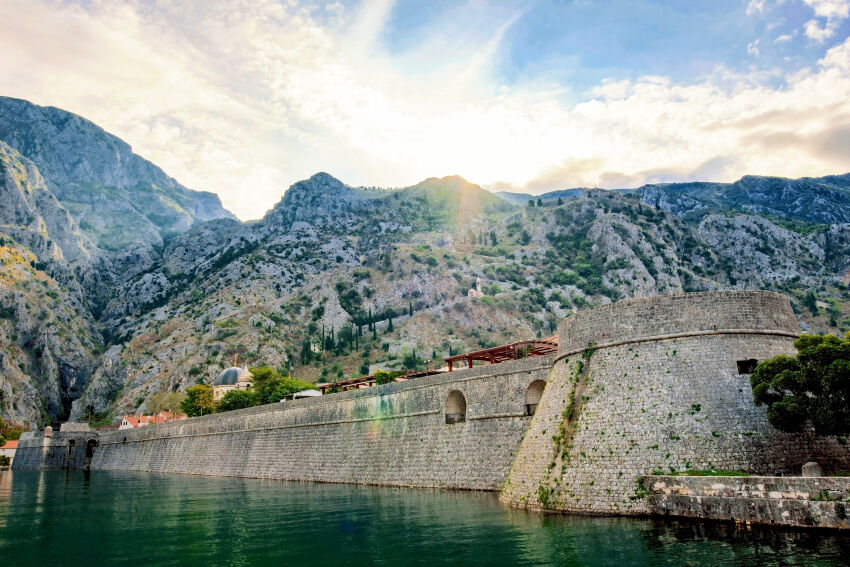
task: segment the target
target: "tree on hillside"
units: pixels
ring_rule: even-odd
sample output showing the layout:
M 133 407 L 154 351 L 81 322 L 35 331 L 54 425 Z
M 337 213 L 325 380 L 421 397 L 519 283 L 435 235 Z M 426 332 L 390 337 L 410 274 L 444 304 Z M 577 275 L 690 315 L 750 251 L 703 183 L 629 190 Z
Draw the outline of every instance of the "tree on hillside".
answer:
M 809 310 L 812 316 L 816 316 L 820 313 L 817 304 L 817 298 L 814 291 L 809 291 L 805 297 L 803 301 L 803 305 Z
M 246 390 L 230 390 L 216 403 L 216 412 L 225 412 L 250 407 L 256 405 L 256 398 L 253 392 Z
M 811 422 L 817 434 L 844 436 L 850 434 L 850 332 L 843 340 L 833 335 L 803 335 L 793 343 L 799 352 L 795 357 L 781 355 L 759 363 L 750 377 L 756 405 L 768 405 L 767 414 L 769 422 L 780 431 L 799 432 L 806 422 Z
M 164 391 L 153 395 L 149 400 L 147 406 L 147 411 L 151 416 L 163 411 L 167 411 L 175 414 L 181 412 L 181 404 L 184 398 L 183 394 L 179 392 L 172 392 Z
M 191 387 L 186 391 L 186 395 L 180 405 L 181 409 L 187 416 L 192 417 L 214 413 L 215 409 L 212 390 L 209 386 L 203 385 L 196 385 Z
M 264 367 L 252 368 L 250 370 L 254 378 L 255 399 L 257 404 L 264 404 L 275 403 L 296 392 L 314 388 L 313 384 L 298 379 L 283 375 L 270 367 L 266 366 Z

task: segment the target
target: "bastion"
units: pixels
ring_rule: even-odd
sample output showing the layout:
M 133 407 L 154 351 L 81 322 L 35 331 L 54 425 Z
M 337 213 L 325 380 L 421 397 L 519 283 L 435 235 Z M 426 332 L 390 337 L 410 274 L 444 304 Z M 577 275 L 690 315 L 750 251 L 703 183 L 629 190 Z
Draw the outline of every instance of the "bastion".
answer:
M 798 474 L 806 461 L 819 461 L 827 470 L 848 469 L 850 454 L 835 438 L 780 433 L 767 423 L 765 407 L 755 407 L 749 377 L 757 362 L 781 354 L 795 354 L 793 343 L 800 331 L 788 299 L 778 293 L 754 291 L 696 293 L 629 300 L 580 311 L 559 324 L 560 342 L 552 373 L 533 420 L 514 462 L 500 499 L 514 506 L 579 513 L 639 515 L 652 512 L 642 476 L 705 469 L 745 471 L 751 474 Z

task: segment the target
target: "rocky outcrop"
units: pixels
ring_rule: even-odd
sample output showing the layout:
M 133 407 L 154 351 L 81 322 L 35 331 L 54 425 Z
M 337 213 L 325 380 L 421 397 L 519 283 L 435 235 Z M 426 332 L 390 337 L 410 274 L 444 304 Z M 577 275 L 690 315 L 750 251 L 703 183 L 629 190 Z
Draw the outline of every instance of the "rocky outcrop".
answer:
M 81 228 L 103 249 L 117 251 L 136 241 L 158 245 L 167 237 L 185 231 L 195 223 L 218 218 L 236 218 L 223 208 L 217 195 L 187 189 L 150 162 L 133 153 L 129 145 L 84 118 L 53 107 L 41 107 L 23 100 L 0 96 L 0 139 L 36 164 L 55 197 L 69 210 Z

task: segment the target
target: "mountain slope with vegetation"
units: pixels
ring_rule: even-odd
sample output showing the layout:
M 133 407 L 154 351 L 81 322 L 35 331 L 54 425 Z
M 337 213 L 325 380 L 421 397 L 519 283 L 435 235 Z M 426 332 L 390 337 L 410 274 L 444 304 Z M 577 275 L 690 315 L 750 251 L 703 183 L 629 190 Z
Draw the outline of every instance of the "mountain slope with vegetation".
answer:
M 747 177 L 734 184 L 652 185 L 629 191 L 580 190 L 513 204 L 459 177 L 431 178 L 405 189 L 353 188 L 323 172 L 294 184 L 259 222 L 241 223 L 218 210 L 142 228 L 143 235 L 122 233 L 113 242 L 107 231 L 85 229 L 88 214 L 63 201 L 62 175 L 42 176 L 39 163 L 11 144 L 0 144 L 0 188 L 9 206 L 1 212 L 0 327 L 4 348 L 0 362 L 0 416 L 37 426 L 70 418 L 112 422 L 126 412 L 150 410 L 165 393 L 183 393 L 196 384 L 208 383 L 236 357 L 240 364 L 269 368 L 312 382 L 369 373 L 441 366 L 444 356 L 555 332 L 558 322 L 580 308 L 630 297 L 720 289 L 772 289 L 788 295 L 804 329 L 837 333 L 850 329 L 850 228 L 844 207 L 848 176 L 798 180 Z M 99 161 L 101 168 L 88 167 L 89 181 L 72 188 L 74 196 L 103 195 L 98 187 L 120 187 L 123 174 L 110 169 L 124 166 Z M 49 172 L 54 162 L 90 161 L 97 150 L 58 146 L 37 154 Z M 162 180 L 150 171 L 145 193 L 156 193 Z M 151 210 L 162 211 L 171 205 L 152 196 Z M 483 298 L 467 297 L 479 277 Z M 104 142 L 100 135 L 81 139 L 81 144 Z M 0 115 L 0 141 L 9 128 Z

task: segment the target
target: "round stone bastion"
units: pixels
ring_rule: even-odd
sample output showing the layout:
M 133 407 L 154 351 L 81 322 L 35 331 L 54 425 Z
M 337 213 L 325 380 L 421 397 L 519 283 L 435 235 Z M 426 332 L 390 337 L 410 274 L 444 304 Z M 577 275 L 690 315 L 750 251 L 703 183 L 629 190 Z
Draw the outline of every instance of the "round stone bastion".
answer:
M 580 352 L 592 345 L 597 348 L 651 340 L 661 340 L 690 336 L 749 333 L 796 337 L 800 334 L 800 328 L 788 299 L 779 293 L 764 291 L 722 291 L 681 294 L 632 299 L 581 310 L 559 324 L 559 358 Z
M 800 330 L 788 299 L 779 293 L 759 291 L 719 291 L 633 299 L 579 311 L 560 323 L 559 351 L 531 423 L 515 459 L 501 496 L 504 502 L 520 507 L 594 514 L 645 514 L 650 512 L 641 475 L 682 473 L 687 471 L 732 470 L 756 475 L 799 474 L 801 465 L 813 460 L 834 471 L 850 465 L 850 452 L 834 438 L 776 431 L 767 420 L 765 406 L 755 406 L 749 377 L 759 362 L 781 354 L 793 355 Z

